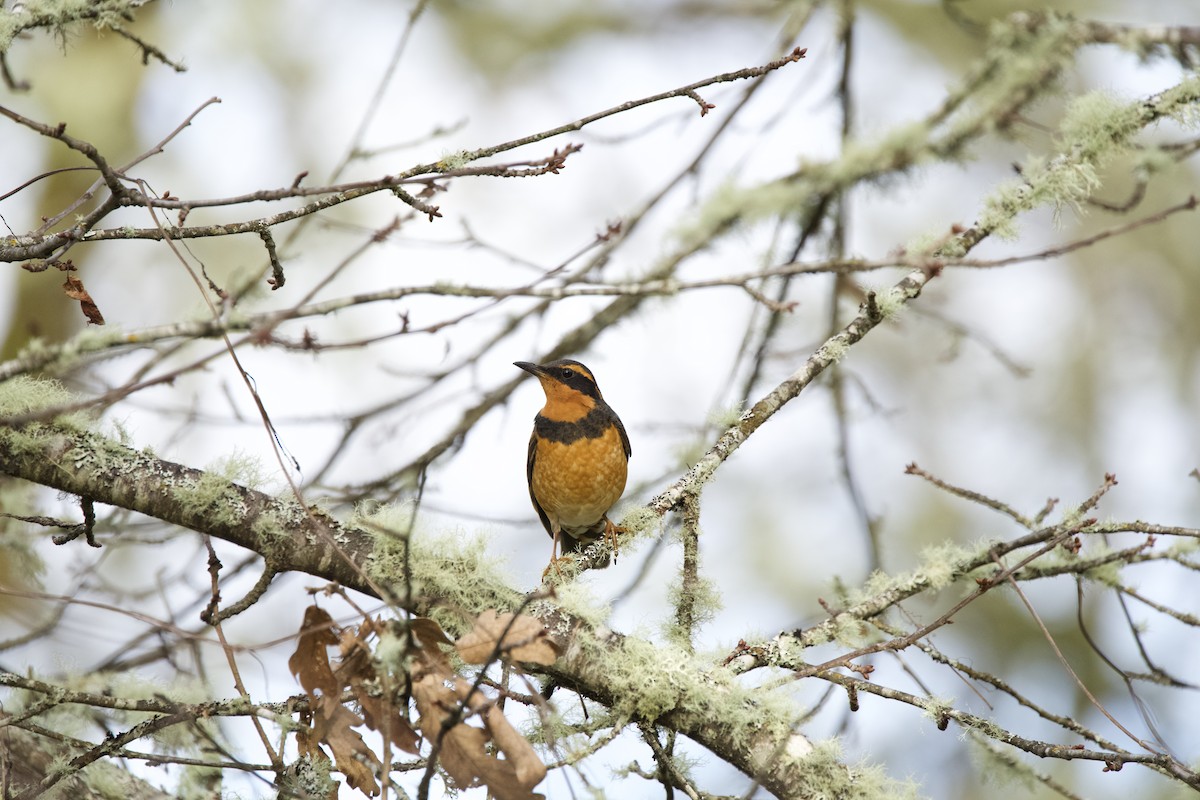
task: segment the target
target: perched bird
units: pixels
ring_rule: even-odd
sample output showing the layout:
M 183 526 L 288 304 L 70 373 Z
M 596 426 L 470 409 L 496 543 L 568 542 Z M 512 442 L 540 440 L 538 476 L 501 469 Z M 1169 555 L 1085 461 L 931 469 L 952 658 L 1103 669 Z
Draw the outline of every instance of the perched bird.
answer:
M 552 540 L 551 566 L 557 566 L 559 552 L 569 553 L 589 546 L 603 536 L 611 542 L 615 555 L 617 527 L 607 518 L 607 513 L 622 495 L 627 480 L 627 464 L 631 451 L 629 439 L 621 420 L 603 399 L 592 372 L 578 361 L 563 359 L 541 365 L 525 362 L 514 362 L 516 366 L 538 377 L 546 396 L 545 405 L 535 418 L 527 456 L 527 477 L 532 503 Z

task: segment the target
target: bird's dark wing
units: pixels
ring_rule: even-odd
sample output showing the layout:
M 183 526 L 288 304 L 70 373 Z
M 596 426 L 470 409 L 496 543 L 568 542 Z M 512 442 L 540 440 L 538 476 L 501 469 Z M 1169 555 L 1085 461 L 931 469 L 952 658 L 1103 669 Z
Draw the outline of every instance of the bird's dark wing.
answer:
M 530 499 L 540 519 L 548 534 L 553 535 L 550 522 L 545 512 L 542 508 L 534 494 L 533 485 L 533 476 L 535 465 L 537 446 L 537 435 L 535 430 L 531 435 L 529 443 L 527 457 L 527 480 L 529 488 Z
M 614 412 L 612 415 L 615 425 L 619 433 L 627 460 L 631 455 L 631 446 L 629 438 L 621 420 Z

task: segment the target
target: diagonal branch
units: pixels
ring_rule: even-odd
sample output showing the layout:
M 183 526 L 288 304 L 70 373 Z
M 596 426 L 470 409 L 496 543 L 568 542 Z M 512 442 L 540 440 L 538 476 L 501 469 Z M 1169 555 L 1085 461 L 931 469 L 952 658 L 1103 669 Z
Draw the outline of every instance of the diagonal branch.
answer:
M 371 579 L 394 583 L 398 544 L 387 536 L 337 522 L 322 512 L 259 492 L 207 473 L 128 448 L 98 434 L 62 425 L 32 425 L 0 428 L 0 473 L 124 508 L 223 539 L 259 553 L 283 570 L 297 571 L 332 580 L 372 595 Z M 566 655 L 546 671 L 561 683 L 635 721 L 667 726 L 695 740 L 782 798 L 803 797 L 834 774 L 848 798 L 861 796 L 855 770 L 839 763 L 836 756 L 811 746 L 793 727 L 803 710 L 785 699 L 765 698 L 757 689 L 740 685 L 727 671 L 705 665 L 683 650 L 595 627 L 562 608 L 543 601 L 537 608 L 548 628 L 564 642 Z M 490 607 L 506 610 L 517 608 L 525 595 L 505 583 L 485 555 L 446 551 L 459 545 L 439 544 L 437 553 L 413 545 L 412 565 L 417 587 L 410 610 L 423 614 L 434 608 L 456 608 L 476 613 Z

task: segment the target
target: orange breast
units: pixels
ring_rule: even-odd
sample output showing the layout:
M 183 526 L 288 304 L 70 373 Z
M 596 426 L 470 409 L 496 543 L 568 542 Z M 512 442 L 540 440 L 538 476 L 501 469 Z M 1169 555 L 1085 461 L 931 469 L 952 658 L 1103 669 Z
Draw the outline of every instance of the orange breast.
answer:
M 564 531 L 575 536 L 598 524 L 623 493 L 627 478 L 627 459 L 619 433 L 615 427 L 609 427 L 599 437 L 578 439 L 567 444 L 546 439 L 539 440 L 531 479 L 533 494 L 552 523 L 557 522 Z

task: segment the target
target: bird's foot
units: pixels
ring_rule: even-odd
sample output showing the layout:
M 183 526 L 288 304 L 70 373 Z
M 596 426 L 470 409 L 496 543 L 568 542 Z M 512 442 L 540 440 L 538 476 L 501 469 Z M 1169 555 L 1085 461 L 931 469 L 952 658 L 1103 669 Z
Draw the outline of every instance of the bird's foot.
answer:
M 561 565 L 565 562 L 568 573 L 575 573 L 574 559 L 570 554 L 557 555 L 552 553 L 552 558 L 542 574 L 542 582 L 545 583 L 553 570 L 554 576 L 554 581 L 558 582 L 564 579 L 564 569 Z

